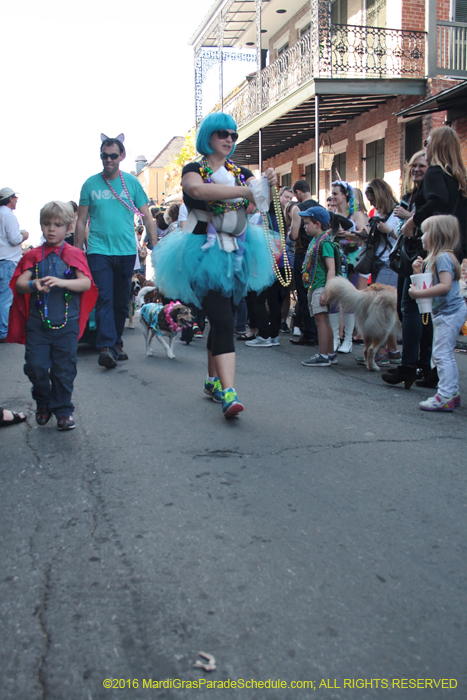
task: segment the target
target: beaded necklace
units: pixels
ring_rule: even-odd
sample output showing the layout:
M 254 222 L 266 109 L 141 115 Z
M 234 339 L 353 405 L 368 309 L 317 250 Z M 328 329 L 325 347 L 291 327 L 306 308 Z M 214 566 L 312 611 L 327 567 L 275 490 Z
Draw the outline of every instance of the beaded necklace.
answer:
M 69 302 L 73 296 L 71 292 L 67 290 L 64 294 L 65 304 L 65 318 L 63 323 L 59 325 L 53 326 L 48 316 L 48 302 L 50 294 L 50 289 L 48 293 L 43 293 L 43 301 L 40 297 L 39 293 L 37 293 L 38 299 L 38 308 L 44 330 L 56 330 L 64 328 L 66 326 L 68 319 L 68 312 Z M 64 241 L 59 251 L 56 259 L 52 276 L 56 276 L 56 273 L 61 254 L 66 241 Z M 45 278 L 45 244 L 43 244 L 42 255 L 42 278 Z M 39 278 L 39 263 L 36 263 L 35 270 L 36 278 Z M 72 273 L 71 269 L 69 267 L 65 273 L 65 277 L 70 277 Z
M 110 190 L 117 200 L 123 204 L 126 208 L 138 217 L 139 223 L 142 219 L 142 215 L 133 202 L 130 195 L 123 177 L 123 175 L 120 171 L 120 177 L 123 189 L 127 196 L 129 201 L 129 203 L 122 199 L 117 193 L 110 183 L 107 177 L 102 173 L 101 173 L 104 180 L 106 184 Z
M 240 201 L 231 203 L 219 201 L 208 201 L 207 203 L 214 214 L 221 214 L 228 211 L 232 211 L 247 207 L 249 203 L 247 199 L 241 199 Z M 226 170 L 234 175 L 236 186 L 245 186 L 245 176 L 241 173 L 241 168 L 237 166 L 230 160 L 226 158 L 225 165 Z M 208 184 L 212 182 L 211 178 L 213 171 L 207 161 L 206 157 L 203 157 L 200 166 L 200 173 L 204 182 Z
M 290 285 L 292 277 L 292 272 L 286 251 L 286 246 L 284 226 L 280 208 L 280 202 L 278 197 L 276 188 L 272 187 L 274 208 L 279 230 L 280 242 L 280 248 L 277 253 L 270 237 L 269 231 L 272 227 L 268 213 L 262 213 L 263 227 L 267 242 L 273 269 L 277 279 L 284 288 Z M 282 254 L 284 265 L 284 277 L 279 267 L 276 258 L 276 253 L 279 258 Z
M 321 243 L 328 236 L 327 232 L 324 232 L 316 241 L 314 245 L 309 247 L 306 254 L 302 269 L 302 277 L 303 285 L 307 288 L 312 287 L 317 272 L 319 247 Z

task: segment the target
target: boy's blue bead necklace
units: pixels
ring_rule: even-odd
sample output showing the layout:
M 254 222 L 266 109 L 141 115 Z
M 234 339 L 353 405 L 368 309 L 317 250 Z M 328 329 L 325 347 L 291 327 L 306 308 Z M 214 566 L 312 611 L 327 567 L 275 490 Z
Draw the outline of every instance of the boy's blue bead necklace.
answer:
M 68 290 L 64 293 L 65 305 L 65 318 L 63 324 L 53 326 L 48 316 L 48 303 L 50 292 L 42 293 L 43 297 L 43 300 L 38 292 L 38 307 L 44 330 L 56 330 L 64 328 L 66 326 L 68 319 L 68 312 L 69 302 L 72 298 L 72 293 Z M 59 251 L 56 259 L 52 276 L 55 277 L 56 275 L 58 263 L 65 243 L 64 241 Z M 45 277 L 45 266 L 44 262 L 45 258 L 45 244 L 43 244 L 42 255 L 42 278 Z M 36 263 L 35 270 L 36 278 L 39 278 L 39 263 Z M 71 277 L 72 273 L 71 269 L 69 267 L 65 273 L 65 277 Z

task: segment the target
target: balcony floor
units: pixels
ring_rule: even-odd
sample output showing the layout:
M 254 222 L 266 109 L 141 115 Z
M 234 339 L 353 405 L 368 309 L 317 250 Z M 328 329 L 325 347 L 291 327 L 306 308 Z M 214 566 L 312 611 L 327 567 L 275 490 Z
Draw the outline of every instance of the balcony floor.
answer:
M 315 94 L 319 94 L 320 99 L 319 116 L 321 133 L 328 131 L 377 107 L 391 98 L 401 95 L 421 96 L 425 94 L 426 80 L 368 80 L 357 81 L 335 80 L 314 81 L 314 94 L 290 109 L 289 100 L 276 104 L 240 129 L 240 141 L 237 145 L 235 153 L 236 162 L 245 164 L 258 162 L 259 137 L 258 132 L 262 128 L 262 159 L 266 160 L 286 150 L 315 137 Z

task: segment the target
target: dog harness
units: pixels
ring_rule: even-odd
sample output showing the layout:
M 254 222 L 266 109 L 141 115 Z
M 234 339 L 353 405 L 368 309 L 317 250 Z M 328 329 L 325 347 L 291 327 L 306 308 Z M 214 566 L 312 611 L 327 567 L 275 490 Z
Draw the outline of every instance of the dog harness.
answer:
M 154 330 L 157 336 L 165 336 L 170 338 L 175 336 L 177 333 L 176 331 L 169 333 L 162 333 L 159 327 L 159 314 L 162 309 L 164 305 L 159 303 L 150 303 L 148 304 L 144 304 L 141 308 L 141 316 L 148 326 Z

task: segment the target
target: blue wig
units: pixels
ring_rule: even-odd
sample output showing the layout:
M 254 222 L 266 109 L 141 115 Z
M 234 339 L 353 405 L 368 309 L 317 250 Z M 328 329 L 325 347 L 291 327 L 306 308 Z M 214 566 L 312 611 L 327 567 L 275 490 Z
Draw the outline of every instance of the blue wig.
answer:
M 353 189 L 351 185 L 346 181 L 337 180 L 332 183 L 332 187 L 336 186 L 341 188 L 341 190 L 345 195 L 348 203 L 348 207 L 349 215 L 351 215 L 358 210 L 358 205 L 355 199 Z
M 203 120 L 198 131 L 196 142 L 196 148 L 198 152 L 205 156 L 213 153 L 214 152 L 210 145 L 210 139 L 213 132 L 218 130 L 227 129 L 236 131 L 237 127 L 236 123 L 232 116 L 228 114 L 220 112 L 208 114 Z M 229 157 L 234 153 L 236 143 L 234 143 L 229 155 Z

